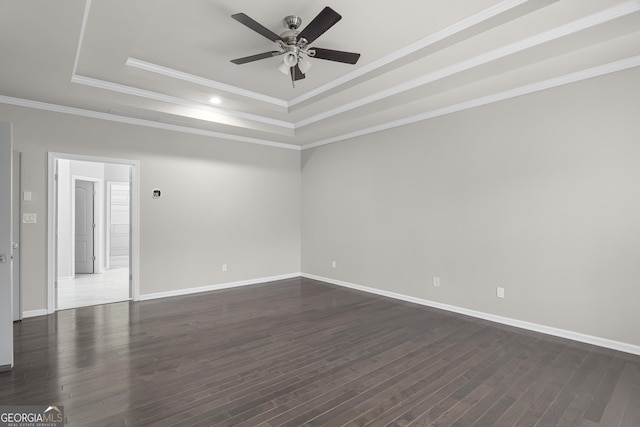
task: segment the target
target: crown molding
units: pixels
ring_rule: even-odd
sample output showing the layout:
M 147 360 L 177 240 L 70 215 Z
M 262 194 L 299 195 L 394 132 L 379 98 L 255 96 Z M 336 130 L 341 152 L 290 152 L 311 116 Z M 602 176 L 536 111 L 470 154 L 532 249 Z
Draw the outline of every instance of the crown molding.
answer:
M 386 89 L 322 112 L 295 122 L 273 119 L 265 116 L 237 111 L 194 102 L 181 98 L 101 80 L 73 74 L 71 81 L 76 83 L 206 111 L 293 130 L 303 127 L 434 82 L 488 63 L 566 36 L 640 11 L 640 0 L 632 0 L 505 46 Z M 476 14 L 455 23 L 396 52 L 305 94 L 289 102 L 170 68 L 132 58 L 127 59 L 126 65 L 132 67 L 207 87 L 223 90 L 234 94 L 288 109 L 293 106 L 391 63 L 426 47 L 525 3 L 530 0 L 505 0 Z M 92 0 L 87 0 L 76 59 L 77 63 Z
M 365 75 L 390 64 L 429 46 L 448 38 L 516 7 L 528 2 L 530 0 L 505 0 L 493 6 L 483 10 L 469 17 L 463 19 L 449 26 L 430 35 L 366 65 L 335 80 L 319 87 L 289 101 L 289 107 L 299 104 Z
M 446 67 L 412 80 L 400 84 L 331 109 L 299 121 L 295 123 L 295 129 L 300 128 L 381 100 L 454 75 L 488 63 L 569 35 L 640 11 L 640 1 L 633 0 L 622 4 L 571 22 L 552 29 L 477 56 L 453 65 Z
M 126 65 L 131 67 L 195 84 L 231 93 L 258 101 L 268 103 L 285 108 L 289 108 L 289 103 L 285 100 L 273 97 L 256 92 L 243 89 L 238 87 L 184 72 L 155 64 L 130 57 L 126 60 Z
M 178 105 L 219 114 L 271 125 L 288 129 L 294 129 L 294 124 L 290 122 L 274 119 L 259 115 L 233 110 L 210 106 L 205 104 L 189 101 L 183 98 L 176 97 L 120 84 L 75 74 L 71 78 L 72 83 L 80 84 L 111 91 Z
M 359 130 L 308 144 L 302 145 L 303 150 L 317 147 L 402 126 L 485 105 L 548 89 L 612 73 L 640 66 L 640 55 L 621 60 L 538 82 L 497 93 L 415 115 Z
M 50 111 L 104 120 L 112 121 L 205 136 L 299 151 L 313 148 L 362 136 L 394 128 L 497 102 L 584 80 L 633 68 L 640 66 L 640 55 L 620 60 L 512 89 L 452 105 L 374 126 L 361 129 L 333 137 L 306 144 L 302 146 L 255 138 L 246 137 L 225 133 L 205 130 L 173 124 L 117 115 L 17 98 L 0 95 L 0 104 L 5 104 Z
M 541 33 L 442 69 L 413 80 L 373 94 L 294 123 L 258 115 L 221 108 L 155 92 L 83 76 L 76 73 L 91 7 L 92 0 L 85 0 L 85 7 L 71 80 L 75 83 L 243 119 L 293 130 L 324 119 L 412 89 L 539 45 L 640 11 L 640 0 L 631 0 Z M 295 150 L 308 149 L 413 123 L 542 90 L 638 66 L 639 56 L 630 58 L 482 97 L 339 135 L 309 143 L 302 146 L 264 139 L 241 136 L 228 133 L 204 130 L 183 125 L 99 112 L 29 100 L 0 96 L 1 103 L 132 124 L 224 139 Z M 355 71 L 334 82 L 316 89 L 289 102 L 179 71 L 131 58 L 127 59 L 127 65 L 208 87 L 225 90 L 260 101 L 287 108 L 386 65 L 520 5 L 531 0 L 506 0 L 458 22 L 436 33 Z
M 129 57 L 125 65 L 135 68 L 184 81 L 224 91 L 259 101 L 266 102 L 289 109 L 294 106 L 320 95 L 324 93 L 412 54 L 422 49 L 459 33 L 523 4 L 531 0 L 505 0 L 497 4 L 451 25 L 388 55 L 343 76 L 331 82 L 321 86 L 289 101 L 272 97 L 256 92 L 251 91 L 170 68 Z
M 148 127 L 222 139 L 293 150 L 300 151 L 301 147 L 297 145 L 262 139 L 242 136 L 220 132 L 206 130 L 172 124 L 168 123 L 129 117 L 66 106 L 0 95 L 0 104 L 4 104 L 79 116 L 103 120 Z
M 78 38 L 78 45 L 76 48 L 76 54 L 75 58 L 73 62 L 73 71 L 71 71 L 71 76 L 75 75 L 78 68 L 78 63 L 80 60 L 80 52 L 82 49 L 82 43 L 84 40 L 84 35 L 87 28 L 87 21 L 89 18 L 89 12 L 91 9 L 91 0 L 86 0 L 84 4 L 84 13 L 82 16 L 82 22 L 80 25 L 80 35 Z

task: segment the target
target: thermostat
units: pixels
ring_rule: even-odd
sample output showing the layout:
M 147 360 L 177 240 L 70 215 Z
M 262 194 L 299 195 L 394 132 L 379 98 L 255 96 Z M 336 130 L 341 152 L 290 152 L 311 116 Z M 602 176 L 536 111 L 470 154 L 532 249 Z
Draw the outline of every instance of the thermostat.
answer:
M 153 189 L 152 193 L 152 197 L 155 199 L 157 199 L 161 197 L 162 191 L 159 189 Z

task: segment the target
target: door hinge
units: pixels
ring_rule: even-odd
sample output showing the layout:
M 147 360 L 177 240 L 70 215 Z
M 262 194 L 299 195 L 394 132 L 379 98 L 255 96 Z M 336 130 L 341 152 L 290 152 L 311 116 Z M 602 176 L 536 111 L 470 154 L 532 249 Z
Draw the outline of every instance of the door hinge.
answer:
M 94 222 L 92 225 L 93 230 L 94 229 L 96 228 L 96 224 Z
M 92 255 L 92 260 L 95 261 L 96 259 L 95 254 L 93 257 Z

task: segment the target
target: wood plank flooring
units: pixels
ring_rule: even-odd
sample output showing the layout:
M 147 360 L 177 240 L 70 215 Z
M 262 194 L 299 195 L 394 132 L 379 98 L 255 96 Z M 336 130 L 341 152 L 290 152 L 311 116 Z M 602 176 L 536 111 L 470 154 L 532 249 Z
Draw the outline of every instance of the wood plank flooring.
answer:
M 135 303 L 127 302 L 65 310 L 49 316 L 27 319 L 15 325 L 15 370 L 0 374 L 0 405 L 63 405 L 68 426 L 243 426 L 247 427 L 310 426 L 640 426 L 640 357 L 539 334 L 354 291 L 303 278 L 297 278 L 262 285 Z

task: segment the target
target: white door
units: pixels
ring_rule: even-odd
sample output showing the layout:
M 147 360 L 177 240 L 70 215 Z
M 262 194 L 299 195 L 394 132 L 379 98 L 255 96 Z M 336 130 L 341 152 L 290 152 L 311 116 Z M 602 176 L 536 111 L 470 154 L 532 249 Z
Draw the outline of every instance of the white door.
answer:
M 11 218 L 12 214 L 12 143 L 11 124 L 0 123 L 0 371 L 11 369 L 13 365 L 13 333 L 12 298 L 12 238 L 11 234 L 12 224 Z
M 94 262 L 95 258 L 94 249 L 94 232 L 95 228 L 94 215 L 94 183 L 90 181 L 76 180 L 75 191 L 75 273 L 79 274 L 83 273 L 88 274 L 94 273 Z

